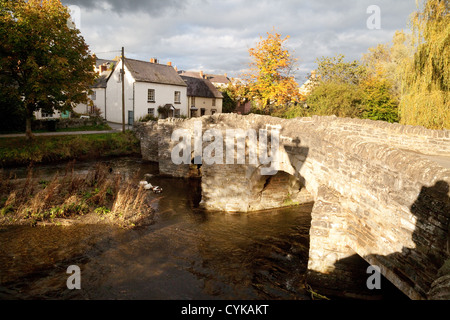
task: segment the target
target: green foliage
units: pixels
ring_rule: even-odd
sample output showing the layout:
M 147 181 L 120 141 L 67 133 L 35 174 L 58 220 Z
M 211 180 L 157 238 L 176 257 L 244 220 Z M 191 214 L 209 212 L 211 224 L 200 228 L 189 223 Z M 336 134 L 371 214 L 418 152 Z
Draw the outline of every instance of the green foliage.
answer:
M 21 104 L 16 97 L 10 95 L 10 91 L 5 86 L 1 87 L 3 82 L 0 79 L 0 132 L 3 133 L 19 131 L 25 131 L 25 123 L 26 115 L 25 110 Z
M 99 207 L 94 210 L 95 213 L 102 216 L 102 215 L 106 215 L 110 213 L 111 211 L 111 210 L 103 206 L 104 207 Z
M 301 107 L 291 108 L 285 117 L 313 115 L 335 115 L 341 117 L 354 117 L 393 122 L 398 121 L 398 99 L 394 94 L 392 83 L 384 77 L 385 73 L 381 72 L 380 61 L 384 62 L 388 60 L 389 53 L 386 46 L 379 46 L 369 52 L 371 53 L 366 56 L 364 64 L 357 61 L 345 62 L 343 54 L 330 58 L 324 57 L 318 61 L 317 77 L 313 81 L 313 88 L 306 100 L 309 110 Z
M 388 80 L 382 79 L 368 79 L 363 85 L 362 118 L 367 118 L 373 120 L 380 120 L 390 122 L 398 122 L 398 106 L 397 99 L 392 94 L 392 89 Z
M 306 103 L 310 107 L 309 114 L 318 115 L 322 116 L 327 115 L 335 115 L 341 117 L 357 117 L 361 115 L 362 109 L 363 92 L 359 86 L 351 83 L 340 83 L 330 81 L 326 82 L 322 82 L 315 87 L 307 98 Z
M 358 61 L 344 62 L 344 55 L 338 55 L 334 57 L 323 57 L 317 60 L 318 66 L 316 76 L 312 81 L 313 88 L 311 92 L 307 97 L 306 102 L 309 107 L 308 113 L 315 115 L 334 115 L 342 117 L 358 117 L 362 115 L 363 90 L 359 87 L 366 74 L 366 70 Z
M 305 103 L 298 103 L 300 104 L 293 105 L 289 107 L 286 111 L 280 114 L 274 114 L 274 116 L 276 116 L 289 119 L 300 117 L 306 117 L 310 116 L 310 112 L 307 108 L 307 104 Z
M 141 122 L 156 121 L 158 121 L 158 118 L 157 118 L 152 115 L 148 114 L 144 116 L 138 119 L 140 120 L 137 121 Z
M 232 98 L 232 93 L 231 93 L 229 88 L 225 88 L 220 90 L 223 96 L 223 102 L 222 109 L 222 113 L 230 113 L 234 112 L 237 106 L 237 102 L 236 100 Z
M 324 83 L 328 83 L 349 84 L 358 85 L 361 80 L 365 78 L 367 71 L 365 67 L 358 61 L 356 60 L 349 62 L 345 62 L 345 56 L 341 54 L 334 57 L 323 57 L 317 60 L 318 67 L 316 73 L 316 77 L 313 81 L 319 84 Z
M 12 105 L 19 105 L 18 110 L 25 110 L 27 134 L 31 138 L 31 121 L 34 111 L 41 109 L 48 112 L 56 110 L 69 111 L 78 103 L 88 103 L 88 98 L 86 94 L 96 78 L 93 66 L 95 62 L 79 30 L 69 27 L 67 22 L 70 17 L 67 8 L 63 6 L 59 0 L 18 0 L 14 1 L 0 0 L 0 50 L 2 54 L 0 58 L 0 97 L 9 95 L 15 100 Z

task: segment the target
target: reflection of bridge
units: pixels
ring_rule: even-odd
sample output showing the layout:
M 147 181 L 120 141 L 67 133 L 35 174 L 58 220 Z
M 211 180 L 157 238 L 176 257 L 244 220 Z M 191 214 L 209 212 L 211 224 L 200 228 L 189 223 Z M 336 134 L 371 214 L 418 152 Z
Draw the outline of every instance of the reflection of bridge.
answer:
M 439 270 L 450 257 L 449 229 L 450 211 L 449 189 L 450 181 L 450 132 L 365 120 L 324 117 L 303 118 L 287 120 L 265 116 L 251 115 L 245 116 L 222 114 L 187 120 L 169 119 L 136 126 L 141 139 L 144 159 L 159 162 L 160 173 L 180 177 L 202 175 L 202 203 L 205 208 L 229 211 L 251 211 L 303 202 L 314 201 L 310 233 L 309 278 L 311 282 L 343 281 L 353 274 L 350 265 L 345 263 L 350 257 L 357 254 L 373 265 L 379 266 L 383 275 L 413 300 L 427 298 L 433 282 L 443 275 Z M 214 129 L 224 132 L 228 129 L 258 130 L 273 127 L 280 128 L 279 171 L 275 176 L 260 176 L 260 167 L 248 164 L 239 165 L 219 164 L 198 166 L 194 165 L 175 165 L 171 159 L 171 151 L 178 142 L 171 141 L 171 135 L 174 130 L 182 128 L 192 132 L 195 121 L 202 121 L 203 130 Z

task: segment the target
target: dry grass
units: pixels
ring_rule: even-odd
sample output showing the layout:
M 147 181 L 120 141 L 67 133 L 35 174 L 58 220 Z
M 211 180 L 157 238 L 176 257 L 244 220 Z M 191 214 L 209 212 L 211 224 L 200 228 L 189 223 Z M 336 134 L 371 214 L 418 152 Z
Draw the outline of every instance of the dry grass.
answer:
M 11 176 L 6 177 L 4 173 L 0 171 L 0 224 L 30 224 L 35 225 L 41 222 L 53 222 L 62 219 L 78 219 L 89 216 L 91 221 L 96 220 L 119 225 L 125 227 L 133 227 L 152 223 L 153 215 L 148 194 L 142 187 L 134 183 L 134 179 L 126 179 L 122 175 L 109 172 L 108 167 L 98 164 L 86 174 L 75 174 L 74 169 L 74 163 L 70 162 L 63 173 L 58 173 L 49 181 L 40 180 L 34 177 L 34 170 L 30 166 L 26 179 L 19 180 Z

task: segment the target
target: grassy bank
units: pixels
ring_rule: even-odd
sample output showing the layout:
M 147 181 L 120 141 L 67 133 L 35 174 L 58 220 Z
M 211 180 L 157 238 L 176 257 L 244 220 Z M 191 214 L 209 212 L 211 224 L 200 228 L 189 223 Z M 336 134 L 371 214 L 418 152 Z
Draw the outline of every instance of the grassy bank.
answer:
M 128 156 L 140 154 L 140 142 L 131 131 L 123 133 L 112 133 L 85 135 L 55 136 L 36 136 L 29 142 L 25 137 L 11 138 L 0 138 L 0 167 L 28 165 L 32 163 L 38 164 L 55 162 L 59 161 L 95 159 L 100 157 L 123 156 Z
M 106 165 L 98 164 L 86 174 L 75 174 L 73 168 L 73 162 L 69 162 L 64 173 L 56 173 L 52 180 L 43 180 L 36 178 L 32 166 L 28 170 L 27 178 L 23 179 L 7 176 L 0 170 L 0 225 L 20 225 L 24 224 L 35 225 L 44 224 L 91 223 L 107 223 L 129 228 L 153 223 L 153 212 L 151 208 L 148 193 L 142 186 L 138 186 L 135 179 L 127 178 L 121 174 L 111 172 Z

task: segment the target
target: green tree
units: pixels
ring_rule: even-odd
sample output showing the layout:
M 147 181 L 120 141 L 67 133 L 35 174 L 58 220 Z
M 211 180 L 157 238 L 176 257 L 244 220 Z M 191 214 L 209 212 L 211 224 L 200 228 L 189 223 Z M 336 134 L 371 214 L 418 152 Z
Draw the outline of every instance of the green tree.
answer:
M 412 47 L 407 44 L 407 37 L 403 31 L 397 31 L 393 38 L 392 43 L 384 44 L 380 44 L 375 47 L 369 49 L 367 53 L 363 55 L 362 62 L 367 71 L 367 76 L 361 83 L 364 93 L 362 117 L 374 120 L 382 120 L 390 122 L 399 122 L 398 110 L 398 106 L 401 96 L 401 90 L 402 79 L 401 72 L 403 65 L 411 59 L 412 55 Z
M 308 113 L 318 115 L 334 115 L 342 117 L 359 117 L 362 113 L 363 92 L 360 85 L 362 80 L 366 77 L 366 69 L 356 60 L 349 62 L 344 62 L 344 55 L 338 55 L 334 57 L 323 57 L 317 60 L 318 67 L 316 72 L 316 76 L 312 83 L 313 88 L 311 92 L 307 97 L 306 102 L 309 107 Z
M 267 33 L 267 39 L 262 38 L 255 48 L 250 48 L 249 53 L 252 60 L 250 64 L 250 73 L 247 75 L 249 92 L 249 98 L 257 101 L 258 109 L 265 113 L 272 113 L 277 109 L 298 101 L 301 97 L 298 88 L 298 83 L 294 80 L 293 71 L 296 60 L 285 46 L 285 42 L 289 39 L 289 36 L 282 38 L 281 35 L 273 31 L 273 33 Z
M 379 77 L 368 77 L 361 85 L 363 94 L 362 107 L 362 112 L 361 117 L 373 120 L 380 120 L 390 122 L 398 122 L 398 101 L 392 93 L 392 85 L 389 80 Z
M 52 114 L 54 110 L 65 111 L 70 111 L 77 103 L 88 103 L 87 94 L 95 79 L 93 66 L 95 62 L 79 30 L 69 27 L 68 22 L 70 18 L 67 8 L 62 5 L 59 0 L 0 0 L 0 82 L 1 96 L 12 94 L 18 105 L 25 111 L 27 137 L 32 138 L 31 123 L 34 112 L 41 109 Z
M 450 2 L 446 0 L 428 0 L 423 5 L 422 10 L 414 13 L 411 18 L 411 23 L 413 32 L 412 43 L 417 49 L 410 63 L 405 64 L 403 76 L 402 96 L 400 104 L 400 114 L 402 123 L 413 125 L 422 125 L 426 127 L 435 129 L 450 128 Z

